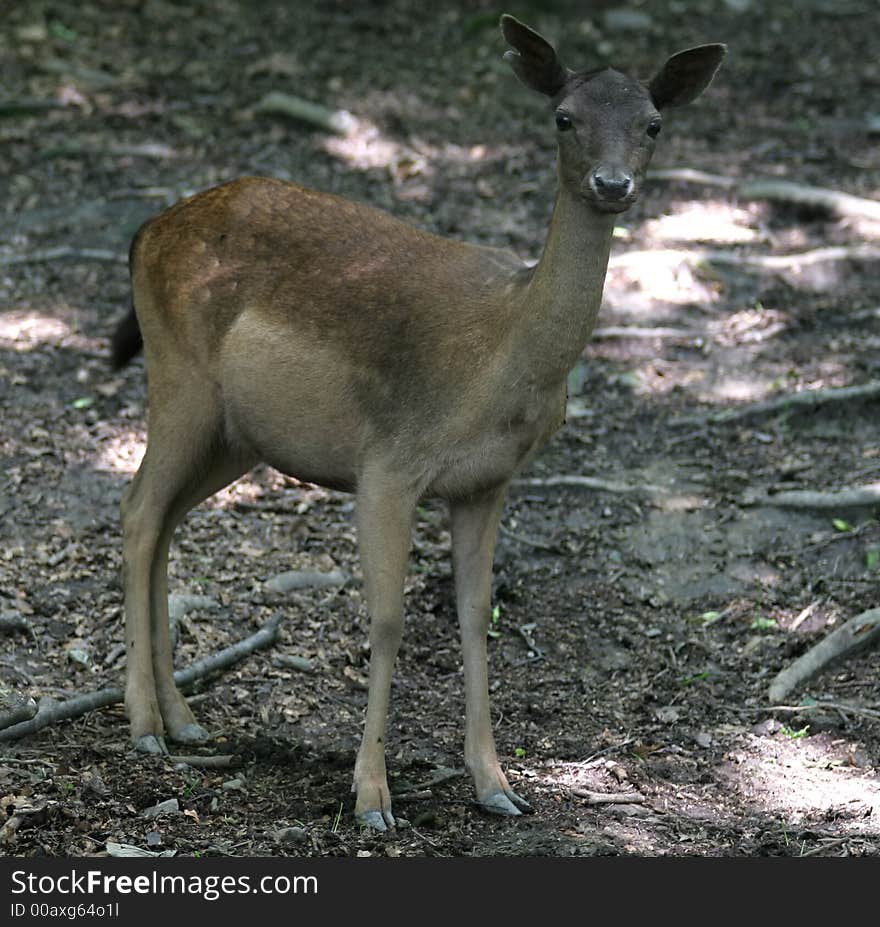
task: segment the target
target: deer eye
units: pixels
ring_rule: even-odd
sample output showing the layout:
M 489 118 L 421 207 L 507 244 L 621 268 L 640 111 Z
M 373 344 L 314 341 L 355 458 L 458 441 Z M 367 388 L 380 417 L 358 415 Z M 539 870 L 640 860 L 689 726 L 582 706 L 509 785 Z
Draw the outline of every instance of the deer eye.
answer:
M 557 128 L 561 131 L 565 131 L 571 129 L 572 125 L 571 117 L 566 113 L 562 111 L 557 111 L 555 115 L 555 120 Z
M 654 118 L 649 124 L 646 131 L 648 136 L 652 138 L 656 138 L 660 132 L 662 125 L 660 118 Z

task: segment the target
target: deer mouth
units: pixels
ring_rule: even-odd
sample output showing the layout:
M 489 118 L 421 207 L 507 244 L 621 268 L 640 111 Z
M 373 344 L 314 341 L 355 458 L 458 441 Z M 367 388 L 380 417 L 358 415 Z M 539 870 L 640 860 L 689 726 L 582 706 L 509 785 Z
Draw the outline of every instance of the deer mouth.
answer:
M 633 195 L 620 200 L 611 200 L 595 197 L 591 197 L 593 204 L 600 212 L 614 214 L 622 213 L 628 209 L 635 201 L 637 195 Z

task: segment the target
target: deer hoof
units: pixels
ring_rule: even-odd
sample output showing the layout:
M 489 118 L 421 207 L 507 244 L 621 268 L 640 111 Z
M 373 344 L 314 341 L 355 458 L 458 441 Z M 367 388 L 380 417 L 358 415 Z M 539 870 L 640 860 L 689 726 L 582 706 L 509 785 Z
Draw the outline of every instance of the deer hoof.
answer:
M 168 755 L 168 750 L 162 736 L 158 735 L 147 734 L 137 738 L 134 742 L 134 747 L 137 752 L 156 755 Z
M 360 825 L 380 832 L 384 832 L 391 828 L 395 827 L 396 823 L 394 818 L 390 811 L 370 810 L 372 811 L 362 812 L 356 816 L 357 820 Z
M 519 816 L 524 811 L 531 811 L 531 805 L 511 790 L 510 792 L 497 792 L 478 802 L 480 808 L 488 813 L 501 816 Z
M 194 723 L 188 723 L 178 730 L 175 730 L 171 736 L 174 741 L 185 744 L 190 744 L 201 743 L 209 739 L 208 733 L 201 725 Z

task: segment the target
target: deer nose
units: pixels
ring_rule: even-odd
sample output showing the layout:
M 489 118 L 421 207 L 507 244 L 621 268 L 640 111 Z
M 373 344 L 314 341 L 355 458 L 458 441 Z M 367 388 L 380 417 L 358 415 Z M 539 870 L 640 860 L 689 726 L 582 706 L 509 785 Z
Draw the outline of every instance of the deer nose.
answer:
M 631 174 L 623 169 L 600 167 L 593 171 L 590 177 L 590 185 L 597 197 L 605 200 L 614 201 L 624 199 L 631 191 L 633 187 L 633 179 Z

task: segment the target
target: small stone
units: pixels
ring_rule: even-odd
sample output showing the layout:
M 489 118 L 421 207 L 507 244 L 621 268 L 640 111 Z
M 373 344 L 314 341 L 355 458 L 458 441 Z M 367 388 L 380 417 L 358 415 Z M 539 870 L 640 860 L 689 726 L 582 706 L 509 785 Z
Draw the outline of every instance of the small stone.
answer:
M 217 611 L 220 607 L 220 603 L 208 596 L 192 594 L 171 594 L 168 598 L 168 605 L 169 621 L 173 623 L 178 621 L 187 613 L 194 610 Z
M 267 580 L 264 586 L 265 591 L 282 594 L 296 590 L 310 588 L 326 588 L 345 585 L 349 576 L 339 569 L 326 572 L 313 570 L 291 571 L 279 574 Z
M 273 835 L 276 842 L 280 843 L 293 845 L 303 843 L 308 840 L 308 833 L 304 828 L 297 826 L 279 828 Z
M 306 658 L 296 655 L 278 654 L 275 661 L 282 666 L 302 672 L 309 673 L 313 671 L 314 667 L 313 663 Z
M 221 788 L 228 791 L 235 790 L 242 790 L 244 787 L 244 780 L 239 777 L 236 777 L 223 783 Z
M 66 650 L 66 655 L 69 661 L 76 663 L 87 668 L 90 666 L 90 659 L 88 651 L 85 648 L 73 646 Z
M 142 816 L 149 819 L 156 818 L 164 814 L 176 814 L 180 813 L 179 803 L 177 798 L 166 800 L 148 808 L 142 812 Z
M 712 746 L 714 740 L 710 732 L 698 732 L 695 738 L 696 743 L 702 748 L 706 749 Z

